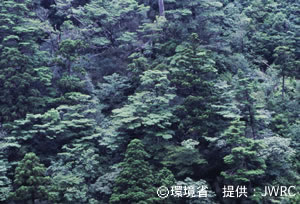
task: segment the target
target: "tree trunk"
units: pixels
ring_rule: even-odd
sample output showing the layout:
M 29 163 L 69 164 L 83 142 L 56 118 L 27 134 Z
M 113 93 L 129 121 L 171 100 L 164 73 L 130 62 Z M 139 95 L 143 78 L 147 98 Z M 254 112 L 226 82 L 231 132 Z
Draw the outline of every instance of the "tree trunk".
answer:
M 33 193 L 31 200 L 32 200 L 32 204 L 35 204 L 35 195 Z
M 35 190 L 37 189 L 34 185 L 34 190 L 31 195 L 31 200 L 32 204 L 35 204 L 36 195 L 35 194 Z
M 282 99 L 284 99 L 285 87 L 285 76 L 283 73 L 282 80 Z
M 160 16 L 165 16 L 164 7 L 164 1 L 162 0 L 158 0 L 159 8 L 159 12 Z

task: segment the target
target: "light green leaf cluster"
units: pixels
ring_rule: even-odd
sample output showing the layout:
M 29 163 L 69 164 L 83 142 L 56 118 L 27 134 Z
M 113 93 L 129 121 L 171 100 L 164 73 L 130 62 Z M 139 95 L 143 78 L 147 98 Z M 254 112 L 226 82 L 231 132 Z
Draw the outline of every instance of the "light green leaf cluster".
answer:
M 126 131 L 131 131 L 137 135 L 148 138 L 161 137 L 164 139 L 171 139 L 174 133 L 169 128 L 175 120 L 175 118 L 172 112 L 173 108 L 170 107 L 170 103 L 174 98 L 175 96 L 169 82 L 167 76 L 169 72 L 156 70 L 147 70 L 141 76 L 141 82 L 140 91 L 131 96 L 128 97 L 128 103 L 121 108 L 112 110 L 113 125 L 116 131 L 120 132 L 118 137 L 121 137 L 120 133 L 126 135 Z
M 0 149 L 0 202 L 3 202 L 7 200 L 12 190 L 11 182 L 9 178 L 8 179 L 7 174 L 8 166 L 9 166 L 7 161 L 3 158 L 2 153 L 1 146 Z

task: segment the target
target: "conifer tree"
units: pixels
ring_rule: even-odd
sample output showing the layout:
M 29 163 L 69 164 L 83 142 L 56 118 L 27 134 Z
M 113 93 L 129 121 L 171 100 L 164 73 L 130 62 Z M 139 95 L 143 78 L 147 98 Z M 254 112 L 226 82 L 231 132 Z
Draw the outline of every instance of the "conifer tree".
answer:
M 149 164 L 146 160 L 148 156 L 141 141 L 137 139 L 133 139 L 129 144 L 127 148 L 124 160 L 121 164 L 122 169 L 118 177 L 116 178 L 112 196 L 111 195 L 110 202 L 111 204 L 116 203 L 129 203 L 136 204 L 149 203 L 154 203 L 158 198 L 156 194 L 156 189 L 154 186 L 155 182 L 153 174 Z
M 221 110 L 218 113 L 222 115 L 224 121 L 227 126 L 221 135 L 221 136 L 211 141 L 226 155 L 223 160 L 227 167 L 222 171 L 221 175 L 224 176 L 226 182 L 239 185 L 242 184 L 253 184 L 254 179 L 261 178 L 264 173 L 266 168 L 265 159 L 260 155 L 263 149 L 263 141 L 256 139 L 260 136 L 256 126 L 257 122 L 256 117 L 257 119 L 259 115 L 256 110 L 256 101 L 252 94 L 253 92 L 253 83 L 251 83 L 249 78 L 245 77 L 240 71 L 234 80 L 236 85 L 231 87 L 224 83 L 218 83 L 219 89 L 223 91 L 221 95 L 221 104 L 215 107 Z M 252 119 L 254 124 L 251 124 Z
M 202 136 L 213 136 L 215 129 L 210 121 L 214 120 L 214 112 L 211 105 L 216 101 L 214 88 L 213 86 L 213 82 L 216 78 L 216 73 L 215 62 L 210 57 L 208 51 L 199 48 L 199 40 L 198 36 L 195 32 L 190 38 L 191 42 L 177 46 L 175 55 L 173 56 L 170 64 L 174 67 L 172 70 L 172 81 L 176 88 L 179 96 L 184 97 L 183 103 L 178 106 L 176 111 L 177 115 L 180 119 L 179 129 L 183 138 L 186 139 L 191 138 L 196 139 Z
M 164 167 L 157 173 L 156 177 L 158 185 L 159 186 L 171 187 L 171 186 L 175 184 L 175 178 L 173 174 L 168 168 Z
M 226 146 L 229 150 L 230 154 L 226 155 L 224 158 L 224 163 L 228 165 L 229 168 L 221 173 L 230 184 L 238 184 L 236 185 L 245 184 L 249 184 L 256 180 L 263 175 L 266 167 L 264 159 L 259 155 L 262 148 L 262 142 L 245 136 L 245 122 L 241 121 L 239 117 L 236 117 L 231 123 L 227 130 L 222 134 L 226 142 Z
M 253 80 L 242 71 L 239 70 L 237 75 L 236 77 L 234 91 L 235 100 L 237 101 L 237 107 L 239 110 L 242 117 L 242 120 L 246 122 L 247 132 L 254 139 L 258 137 L 258 125 L 257 116 L 258 116 L 256 104 L 256 100 L 253 95 L 254 92 L 256 87 L 255 86 L 255 81 Z
M 174 176 L 173 174 L 168 168 L 164 167 L 155 175 L 155 179 L 157 180 L 157 188 L 162 187 L 162 186 L 166 187 L 170 189 L 171 187 L 175 185 L 176 181 Z M 171 197 L 167 197 L 167 198 L 162 199 L 157 203 L 166 204 L 171 204 L 176 203 L 176 198 Z
M 28 8 L 32 5 L 30 1 L 23 1 L 3 0 L 0 5 L 0 85 L 1 89 L 0 96 L 0 122 L 7 122 L 22 117 L 28 112 L 40 112 L 44 110 L 46 105 L 50 102 L 47 92 L 51 92 L 49 88 L 51 84 L 51 73 L 46 63 L 46 53 L 39 51 L 39 46 L 37 42 L 44 37 L 43 25 L 40 21 L 36 19 L 34 13 Z
M 40 162 L 38 157 L 34 153 L 30 152 L 25 155 L 22 161 L 21 160 L 15 170 L 15 175 L 14 184 L 16 187 L 15 191 L 12 194 L 12 198 L 15 200 L 19 200 L 25 202 L 31 201 L 32 204 L 33 204 L 38 200 L 42 201 L 48 199 L 48 186 L 51 179 L 45 175 L 46 168 Z

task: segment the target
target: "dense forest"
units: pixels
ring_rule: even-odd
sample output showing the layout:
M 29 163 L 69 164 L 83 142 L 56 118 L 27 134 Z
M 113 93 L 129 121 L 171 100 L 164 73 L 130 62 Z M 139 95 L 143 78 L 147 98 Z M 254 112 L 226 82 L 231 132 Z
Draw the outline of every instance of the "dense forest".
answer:
M 300 203 L 300 160 L 300 0 L 0 0 L 0 203 L 17 204 L 141 204 L 239 204 Z M 270 186 L 280 191 L 279 195 L 273 194 L 263 195 Z

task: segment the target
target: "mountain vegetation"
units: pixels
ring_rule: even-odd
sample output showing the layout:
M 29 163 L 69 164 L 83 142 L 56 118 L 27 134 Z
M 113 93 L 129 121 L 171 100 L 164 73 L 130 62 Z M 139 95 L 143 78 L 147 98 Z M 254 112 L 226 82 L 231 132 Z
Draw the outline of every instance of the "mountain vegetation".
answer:
M 54 204 L 100 204 L 109 203 L 118 204 L 184 203 L 265 204 L 270 203 L 293 204 L 300 203 L 299 189 L 300 179 L 300 41 L 299 0 L 124 0 L 0 0 L 0 203 L 17 204 L 37 203 Z M 207 186 L 207 196 L 202 198 L 173 196 L 177 191 L 171 191 L 173 186 Z M 293 196 L 262 196 L 266 186 L 292 186 Z M 246 187 L 248 196 L 224 198 L 223 186 Z M 169 198 L 162 199 L 157 194 L 157 188 L 166 186 L 170 190 Z

